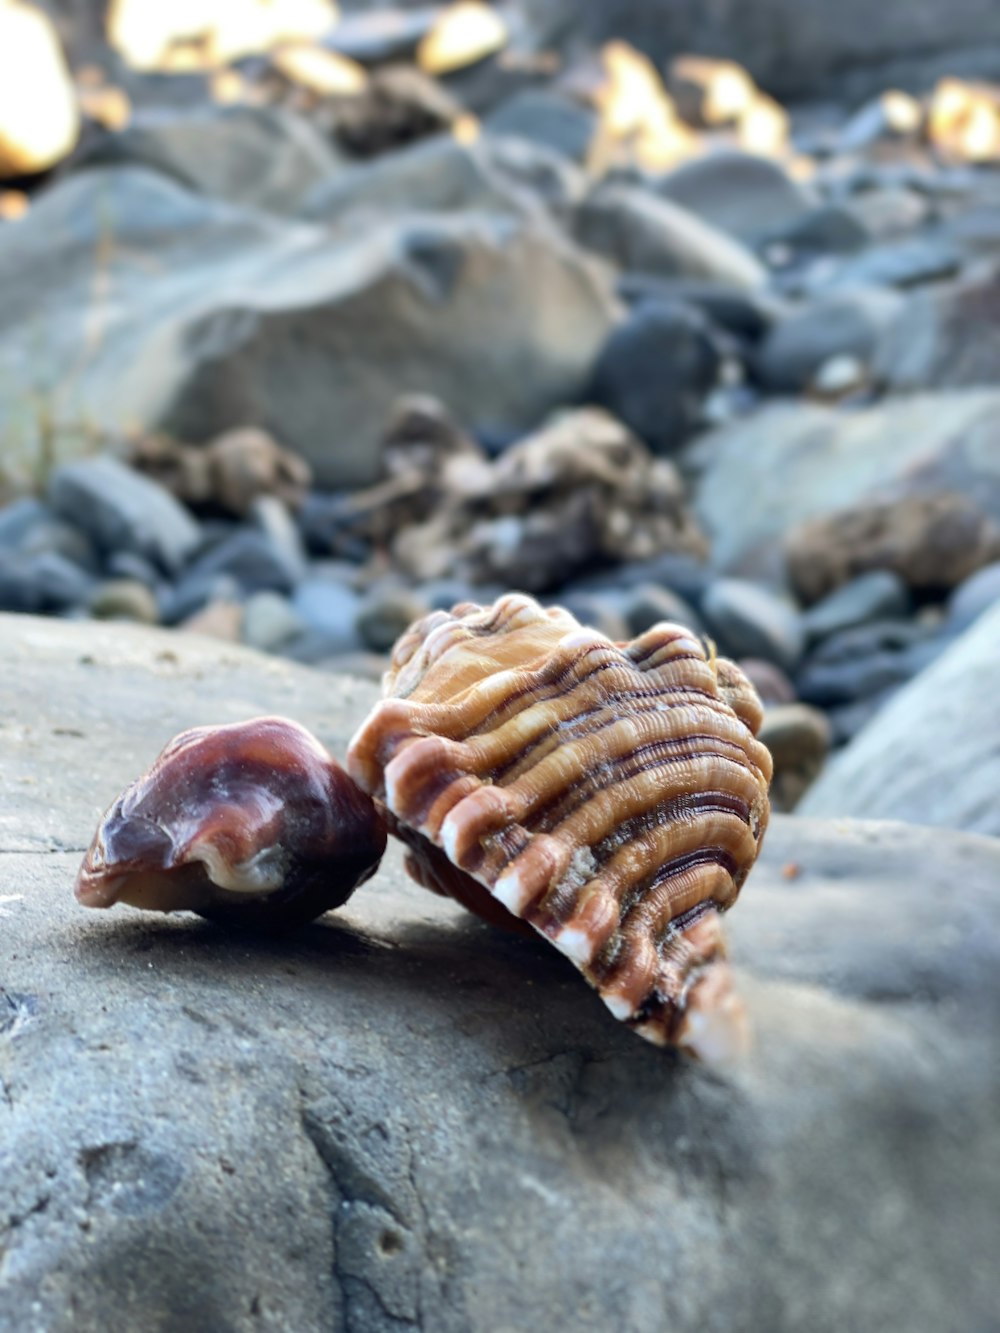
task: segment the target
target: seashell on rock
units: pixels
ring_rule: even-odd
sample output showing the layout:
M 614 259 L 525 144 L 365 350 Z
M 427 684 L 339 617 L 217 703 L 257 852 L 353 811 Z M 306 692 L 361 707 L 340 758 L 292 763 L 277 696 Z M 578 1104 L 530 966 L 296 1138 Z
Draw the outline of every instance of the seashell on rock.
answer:
M 76 896 L 83 905 L 107 908 L 120 901 L 153 911 L 191 910 L 211 918 L 251 926 L 299 924 L 343 903 L 376 869 L 386 846 L 386 828 L 374 805 L 306 729 L 284 718 L 264 717 L 241 723 L 188 730 L 172 740 L 147 772 L 123 792 L 105 814 L 77 877 Z
M 362 788 L 384 804 L 391 829 L 409 846 L 408 868 L 421 884 L 456 898 L 488 919 L 526 922 L 572 960 L 616 1016 L 654 1043 L 681 1045 L 711 1061 L 737 1053 L 746 1035 L 742 1007 L 733 990 L 720 925 L 755 860 L 769 816 L 770 753 L 755 738 L 763 710 L 750 682 L 733 663 L 708 655 L 699 640 L 681 626 L 661 622 L 630 643 L 615 644 L 559 608 L 544 609 L 528 596 L 507 595 L 488 608 L 466 604 L 425 617 L 399 639 L 383 684 L 386 695 L 355 735 L 348 750 L 348 770 Z

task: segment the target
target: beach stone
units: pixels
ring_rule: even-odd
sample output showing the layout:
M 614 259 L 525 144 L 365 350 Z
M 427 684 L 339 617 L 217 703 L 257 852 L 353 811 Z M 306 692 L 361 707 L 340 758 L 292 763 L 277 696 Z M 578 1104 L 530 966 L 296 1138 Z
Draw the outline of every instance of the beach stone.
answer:
M 48 501 L 57 514 L 84 530 L 103 551 L 127 550 L 151 560 L 168 573 L 178 572 L 198 546 L 200 534 L 196 521 L 169 493 L 111 456 L 100 456 L 60 466 L 53 474 L 48 485 Z
M 906 685 L 832 762 L 803 805 L 804 813 L 845 816 L 864 807 L 867 818 L 902 818 L 920 824 L 942 825 L 995 835 L 1000 834 L 1000 814 L 995 797 L 1000 779 L 1000 707 L 994 691 L 983 685 L 994 677 L 1000 634 L 1000 608 L 993 606 L 951 644 L 937 660 Z
M 637 307 L 611 334 L 596 359 L 589 397 L 617 417 L 657 453 L 669 454 L 691 435 L 698 421 L 702 401 L 716 380 L 721 360 L 706 321 L 699 313 L 685 306 L 647 302 Z
M 732 149 L 722 149 L 697 157 L 655 180 L 653 187 L 659 196 L 689 211 L 714 227 L 752 245 L 800 220 L 814 208 L 816 199 L 812 191 L 791 179 L 780 165 L 759 156 Z
M 80 115 L 73 83 L 56 30 L 48 15 L 32 4 L 4 0 L 0 5 L 0 180 L 45 171 L 67 156 L 75 145 L 80 127 Z
M 868 245 L 873 237 L 856 214 L 840 203 L 823 203 L 814 206 L 806 212 L 769 232 L 763 242 L 768 246 L 775 245 L 786 247 L 798 261 L 807 256 L 824 256 L 857 253 Z
M 251 504 L 248 516 L 254 527 L 263 533 L 284 562 L 294 583 L 300 581 L 308 573 L 308 558 L 302 535 L 284 501 L 273 495 L 257 495 Z
M 102 620 L 121 620 L 150 625 L 159 624 L 160 615 L 157 598 L 148 585 L 139 581 L 125 578 L 107 579 L 97 586 L 89 597 L 87 608 L 92 617 Z
M 339 913 L 283 938 L 233 934 L 185 914 L 87 913 L 72 902 L 72 878 L 102 810 L 180 729 L 275 711 L 299 719 L 338 755 L 379 692 L 371 683 L 309 672 L 233 645 L 135 627 L 8 619 L 0 627 L 0 905 L 5 946 L 0 1044 L 0 1217 L 5 1218 L 4 1317 L 15 1328 L 97 1333 L 113 1318 L 128 1327 L 436 1329 L 444 1333 L 563 1327 L 570 1309 L 581 1333 L 753 1327 L 782 1332 L 904 1326 L 913 1333 L 989 1328 L 1000 1294 L 993 1258 L 1000 1171 L 997 1116 L 1000 847 L 990 837 L 860 821 L 773 817 L 760 860 L 727 924 L 736 977 L 755 1034 L 752 1055 L 734 1070 L 715 1071 L 648 1046 L 614 1021 L 573 970 L 544 943 L 500 933 L 406 880 L 397 850 Z
M 327 647 L 324 655 L 344 651 L 353 651 L 362 646 L 357 630 L 357 616 L 360 603 L 358 594 L 348 587 L 325 578 L 310 577 L 300 583 L 295 589 L 292 599 L 292 607 L 309 628 L 322 636 L 322 643 Z
M 538 210 L 538 200 L 526 189 L 519 186 L 498 167 L 488 144 L 481 140 L 466 146 L 449 136 L 437 136 L 369 161 L 352 164 L 318 184 L 305 198 L 299 211 L 303 219 L 338 225 L 359 214 L 478 211 L 521 217 Z
M 909 680 L 947 647 L 947 640 L 939 637 L 917 620 L 881 620 L 843 630 L 824 639 L 810 654 L 795 677 L 796 690 L 802 699 L 820 706 L 833 706 L 872 696 Z
M 51 550 L 35 554 L 16 553 L 5 555 L 0 560 L 0 610 L 25 613 L 58 612 L 84 605 L 94 584 L 94 576 L 60 553 Z
M 375 65 L 413 58 L 420 42 L 432 28 L 440 15 L 440 5 L 421 5 L 413 8 L 390 8 L 342 13 L 337 23 L 323 39 L 324 46 L 362 64 Z
M 995 385 L 1000 375 L 1000 277 L 993 276 L 984 281 L 980 279 L 914 293 L 882 332 L 874 362 L 875 375 L 892 391 L 910 391 L 931 388 L 955 388 L 976 385 Z
M 76 166 L 144 166 L 166 175 L 186 188 L 233 204 L 280 214 L 293 214 L 309 191 L 341 168 L 343 158 L 308 120 L 281 106 L 221 105 L 208 104 L 184 109 L 140 108 L 123 129 L 94 138 L 77 159 Z
M 639 637 L 654 625 L 663 621 L 677 623 L 700 635 L 703 631 L 703 624 L 698 614 L 684 598 L 668 587 L 654 583 L 642 583 L 632 587 L 622 595 L 622 613 L 626 620 L 629 637 Z
M 774 776 L 771 788 L 771 799 L 777 809 L 787 811 L 794 809 L 809 786 L 822 770 L 831 746 L 831 726 L 823 712 L 804 703 L 791 702 L 767 706 L 758 739 L 770 750 L 774 763 Z
M 388 587 L 373 589 L 364 599 L 358 609 L 356 621 L 357 631 L 366 648 L 374 653 L 383 654 L 391 650 L 400 636 L 416 621 L 428 614 L 432 608 L 422 591 Z
M 801 656 L 804 645 L 804 633 L 800 617 L 794 606 L 765 587 L 745 580 L 726 578 L 713 581 L 702 600 L 701 610 L 710 631 L 718 640 L 721 651 L 730 657 L 759 656 L 787 670 L 793 669 Z
M 823 710 L 830 726 L 832 746 L 839 749 L 851 742 L 882 710 L 905 683 L 904 681 L 890 684 L 870 694 L 847 703 L 826 705 Z
M 951 632 L 960 632 L 966 629 L 996 602 L 1000 600 L 1000 562 L 992 562 L 973 573 L 954 588 L 948 600 L 948 627 Z
M 986 516 L 975 502 L 960 495 L 943 493 L 861 503 L 851 509 L 805 522 L 790 533 L 785 548 L 789 580 L 800 598 L 810 605 L 863 573 L 879 569 L 894 571 L 909 588 L 928 594 L 948 591 L 977 569 L 1000 556 L 1000 526 Z
M 259 498 L 268 497 L 291 504 L 300 502 L 311 482 L 311 470 L 301 458 L 281 446 L 268 432 L 251 427 L 242 427 L 224 433 L 205 445 L 204 452 L 212 498 L 230 512 L 242 517 L 250 513 Z
M 876 288 L 854 290 L 822 298 L 776 322 L 760 344 L 753 361 L 754 374 L 766 390 L 779 393 L 798 393 L 807 387 L 830 357 L 849 355 L 866 364 L 872 360 L 880 338 L 905 303 L 898 293 Z
M 548 148 L 581 165 L 586 162 L 598 126 L 598 118 L 593 110 L 547 89 L 523 90 L 504 102 L 486 117 L 485 128 L 489 135 L 522 138 Z
M 621 565 L 612 570 L 598 570 L 574 579 L 575 589 L 595 591 L 630 589 L 648 582 L 662 586 L 679 595 L 696 610 L 700 607 L 702 599 L 712 581 L 712 572 L 705 563 L 688 553 L 667 551 L 657 556 Z
M 190 566 L 186 577 L 208 581 L 219 575 L 229 575 L 246 593 L 267 590 L 287 593 L 293 589 L 305 572 L 303 565 L 296 559 L 290 558 L 286 550 L 265 532 L 248 528 L 235 531 L 211 547 Z
M 149 560 L 132 552 L 120 551 L 112 553 L 104 563 L 104 572 L 111 578 L 143 583 L 147 588 L 155 590 L 163 585 L 162 575 Z
M 944 236 L 917 236 L 870 246 L 861 253 L 839 260 L 829 270 L 823 265 L 813 286 L 817 290 L 883 285 L 903 289 L 915 287 L 955 276 L 962 269 L 963 257 L 960 248 Z
M 184 575 L 177 583 L 162 592 L 160 598 L 161 620 L 166 625 L 176 625 L 184 622 L 211 603 L 241 603 L 247 594 L 235 578 L 230 573 L 206 572 L 196 569 L 193 573 Z
M 782 304 L 765 291 L 745 291 L 717 281 L 686 278 L 667 278 L 641 273 L 623 273 L 617 285 L 618 293 L 630 306 L 650 299 L 671 304 L 679 303 L 699 309 L 719 328 L 751 343 L 757 343 L 784 311 Z
M 871 621 L 906 616 L 912 609 L 912 599 L 908 586 L 900 575 L 892 569 L 872 569 L 843 584 L 811 606 L 801 617 L 808 641 L 820 640 Z
M 790 704 L 796 701 L 795 688 L 787 673 L 774 663 L 760 658 L 740 657 L 738 664 L 755 688 L 763 703 L 768 704 Z
M 0 412 L 14 442 L 4 464 L 13 471 L 29 470 L 40 449 L 34 399 L 18 387 L 29 381 L 41 392 L 51 378 L 60 421 L 86 424 L 60 435 L 60 456 L 90 448 L 94 431 L 117 435 L 139 422 L 183 440 L 202 441 L 251 421 L 311 464 L 316 486 L 331 489 L 369 484 L 380 476 L 380 444 L 386 417 L 401 392 L 434 393 L 472 432 L 509 440 L 532 428 L 546 413 L 579 397 L 617 313 L 610 275 L 559 236 L 551 225 L 479 214 L 393 218 L 334 239 L 325 227 L 266 216 L 191 193 L 156 172 L 128 167 L 98 168 L 63 179 L 40 198 L 29 221 L 0 229 Z M 98 345 L 87 334 L 91 294 L 105 281 L 112 282 L 116 300 L 107 308 Z M 22 332 L 29 322 L 46 353 L 42 362 L 30 352 Z M 92 349 L 69 381 L 60 368 L 77 362 L 83 344 Z M 106 258 L 107 218 L 114 219 L 112 257 Z
M 242 630 L 243 641 L 249 646 L 264 652 L 279 652 L 304 630 L 304 620 L 293 608 L 287 597 L 275 591 L 264 590 L 250 595 L 245 603 Z
M 948 493 L 965 496 L 995 522 L 1000 522 L 1000 455 L 995 446 L 995 424 L 1000 407 L 998 390 L 968 390 L 906 396 L 846 410 L 806 403 L 768 403 L 750 415 L 706 433 L 686 447 L 679 461 L 693 484 L 694 507 L 708 535 L 715 568 L 776 583 L 784 577 L 782 543 L 793 527 L 810 519 L 869 504 L 877 497 Z
M 609 593 L 580 592 L 571 589 L 560 594 L 557 603 L 566 609 L 583 625 L 591 628 L 604 635 L 613 642 L 625 642 L 630 636 L 630 631 L 619 600 Z
M 603 184 L 590 194 L 577 208 L 574 223 L 574 235 L 583 246 L 611 260 L 621 269 L 655 277 L 679 277 L 708 280 L 750 292 L 763 286 L 767 275 L 758 260 L 742 245 L 689 210 L 646 190 L 619 184 Z

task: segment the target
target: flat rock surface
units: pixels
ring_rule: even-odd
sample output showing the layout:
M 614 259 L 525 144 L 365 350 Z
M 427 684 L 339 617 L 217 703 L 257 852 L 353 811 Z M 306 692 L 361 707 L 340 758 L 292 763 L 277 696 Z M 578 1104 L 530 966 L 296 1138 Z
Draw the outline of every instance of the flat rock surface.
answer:
M 995 836 L 1000 835 L 1000 704 L 995 685 L 1000 636 L 1000 607 L 997 603 L 964 632 L 939 659 L 908 683 L 852 742 L 836 755 L 803 799 L 802 812 L 820 816 L 866 816 L 885 819 L 905 819 L 928 825 L 942 825 Z
M 0 1330 L 517 1330 L 923 1330 L 995 1328 L 1000 1240 L 1000 843 L 985 837 L 898 825 L 777 818 L 732 922 L 733 953 L 757 1038 L 753 1055 L 734 1072 L 714 1072 L 647 1045 L 616 1023 L 567 963 L 541 943 L 501 935 L 405 881 L 396 854 L 344 910 L 289 938 L 231 935 L 194 917 L 84 912 L 72 899 L 73 872 L 102 809 L 180 727 L 273 711 L 293 714 L 340 753 L 376 689 L 206 641 L 149 630 L 0 617 Z

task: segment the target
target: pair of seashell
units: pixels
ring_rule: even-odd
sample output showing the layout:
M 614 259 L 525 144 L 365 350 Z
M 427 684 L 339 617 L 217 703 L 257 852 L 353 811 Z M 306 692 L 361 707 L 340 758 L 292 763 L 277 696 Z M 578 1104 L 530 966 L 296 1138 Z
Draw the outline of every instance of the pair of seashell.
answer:
M 769 751 L 754 737 L 763 717 L 760 702 L 740 668 L 707 652 L 687 630 L 664 622 L 626 645 L 613 643 L 560 608 L 544 609 L 529 597 L 511 594 L 487 608 L 466 603 L 417 622 L 396 644 L 380 701 L 349 744 L 346 773 L 300 725 L 278 717 L 186 732 L 169 744 L 150 771 L 124 792 L 105 815 L 77 879 L 77 896 L 85 905 L 106 907 L 119 900 L 158 910 L 188 909 L 253 925 L 302 922 L 341 904 L 378 866 L 389 830 L 407 844 L 407 869 L 420 884 L 453 898 L 491 922 L 538 931 L 577 966 L 615 1016 L 655 1043 L 681 1046 L 711 1061 L 741 1046 L 745 1024 L 726 961 L 719 917 L 732 905 L 756 857 L 768 818 Z

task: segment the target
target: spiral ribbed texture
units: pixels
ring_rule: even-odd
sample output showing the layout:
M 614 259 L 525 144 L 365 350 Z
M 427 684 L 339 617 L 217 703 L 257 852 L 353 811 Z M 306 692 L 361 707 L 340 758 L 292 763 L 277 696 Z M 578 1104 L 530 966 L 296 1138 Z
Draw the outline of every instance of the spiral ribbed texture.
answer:
M 398 642 L 385 681 L 386 695 L 352 740 L 347 769 L 362 788 L 384 802 L 395 828 L 410 846 L 419 880 L 487 914 L 482 887 L 509 912 L 532 925 L 577 965 L 613 1012 L 652 1041 L 690 1046 L 708 1057 L 732 1048 L 742 1012 L 732 992 L 719 925 L 754 862 L 767 820 L 771 756 L 754 735 L 763 715 L 753 688 L 734 664 L 708 657 L 701 643 L 684 628 L 663 622 L 626 645 L 616 645 L 560 608 L 544 609 L 527 596 L 507 595 L 488 608 L 467 604 L 424 618 Z

